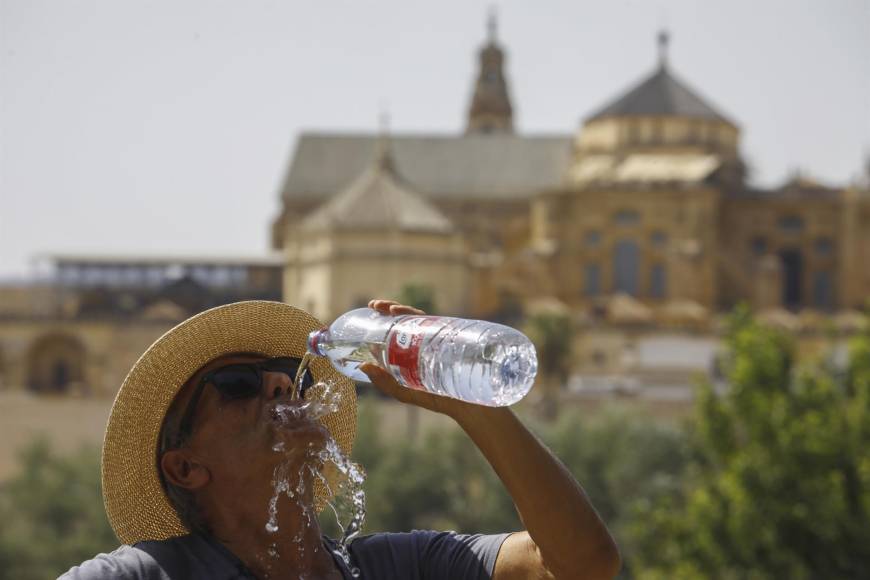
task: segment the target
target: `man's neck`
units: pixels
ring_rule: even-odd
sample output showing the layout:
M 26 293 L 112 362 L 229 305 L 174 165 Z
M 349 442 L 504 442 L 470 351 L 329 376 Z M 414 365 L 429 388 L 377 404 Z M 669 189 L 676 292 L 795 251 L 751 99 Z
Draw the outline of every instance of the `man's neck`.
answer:
M 266 530 L 265 521 L 252 525 L 241 520 L 215 525 L 215 537 L 244 563 L 257 578 L 273 580 L 293 579 L 320 580 L 340 580 L 342 576 L 337 567 L 333 556 L 323 543 L 320 527 L 312 508 L 303 508 L 297 504 L 281 512 L 278 529 L 272 533 Z

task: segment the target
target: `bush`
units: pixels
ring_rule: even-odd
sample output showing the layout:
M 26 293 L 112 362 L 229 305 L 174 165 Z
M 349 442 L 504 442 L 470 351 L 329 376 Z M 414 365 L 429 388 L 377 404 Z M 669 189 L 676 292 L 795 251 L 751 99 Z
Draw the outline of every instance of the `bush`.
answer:
M 727 373 L 729 389 L 718 394 L 708 385 L 702 386 L 692 433 L 694 459 L 682 490 L 640 510 L 632 518 L 633 553 L 643 571 L 640 578 L 870 578 L 870 440 L 870 341 L 866 335 L 853 340 L 849 367 L 845 373 L 825 364 L 796 365 L 790 339 L 758 324 L 744 312 L 735 313 L 727 341 L 730 352 Z
M 71 456 L 59 457 L 52 453 L 47 442 L 40 439 L 25 449 L 20 456 L 20 473 L 0 487 L 0 578 L 19 580 L 42 580 L 52 578 L 98 553 L 112 550 L 117 547 L 117 541 L 106 519 L 100 489 L 100 455 L 98 449 L 86 448 Z

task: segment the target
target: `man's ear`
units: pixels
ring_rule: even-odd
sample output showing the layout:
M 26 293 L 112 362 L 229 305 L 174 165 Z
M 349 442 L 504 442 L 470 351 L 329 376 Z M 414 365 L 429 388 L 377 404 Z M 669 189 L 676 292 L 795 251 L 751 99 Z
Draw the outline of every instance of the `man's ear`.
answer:
M 189 449 L 173 449 L 165 452 L 160 459 L 160 465 L 166 481 L 178 487 L 192 491 L 200 489 L 210 481 L 210 471 L 189 453 Z

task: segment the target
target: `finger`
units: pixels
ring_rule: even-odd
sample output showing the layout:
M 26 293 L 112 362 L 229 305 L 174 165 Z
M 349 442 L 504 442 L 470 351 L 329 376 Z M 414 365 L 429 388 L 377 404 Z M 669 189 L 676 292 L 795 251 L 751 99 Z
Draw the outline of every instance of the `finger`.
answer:
M 393 300 L 373 299 L 368 304 L 369 308 L 376 310 L 383 313 L 389 313 L 389 310 L 392 305 L 398 305 L 399 303 Z
M 399 304 L 394 304 L 389 307 L 389 313 L 393 315 L 406 314 L 418 314 L 422 315 L 426 313 L 419 309 L 410 306 Z

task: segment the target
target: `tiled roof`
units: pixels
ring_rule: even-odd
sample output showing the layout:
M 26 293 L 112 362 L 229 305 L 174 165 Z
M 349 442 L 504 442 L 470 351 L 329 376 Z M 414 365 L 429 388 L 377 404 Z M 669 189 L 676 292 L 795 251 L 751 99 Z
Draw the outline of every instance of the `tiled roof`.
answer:
M 590 120 L 609 117 L 632 116 L 679 116 L 722 121 L 734 125 L 732 121 L 717 111 L 701 97 L 676 78 L 665 66 L 659 66 L 654 73 L 620 97 L 589 117 Z
M 571 135 L 549 136 L 520 136 L 512 134 L 498 134 L 451 136 L 443 135 L 412 135 L 391 137 L 391 146 L 395 162 L 407 186 L 431 199 L 524 199 L 541 190 L 559 185 L 571 161 L 572 139 Z M 301 135 L 281 193 L 285 200 L 300 200 L 325 199 L 344 189 L 364 171 L 374 157 L 378 135 L 308 133 Z
M 421 195 L 413 191 L 396 173 L 391 159 L 387 155 L 370 163 L 360 176 L 345 189 L 317 209 L 302 221 L 301 228 L 307 231 L 323 229 L 362 229 L 415 231 L 420 232 L 447 233 L 453 231 L 452 222 Z

